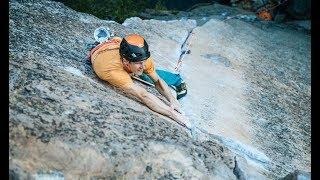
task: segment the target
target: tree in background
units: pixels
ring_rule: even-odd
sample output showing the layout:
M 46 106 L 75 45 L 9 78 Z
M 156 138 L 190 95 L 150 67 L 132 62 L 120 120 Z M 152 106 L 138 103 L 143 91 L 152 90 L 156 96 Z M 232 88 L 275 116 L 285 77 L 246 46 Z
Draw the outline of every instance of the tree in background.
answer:
M 67 6 L 77 11 L 88 13 L 93 15 L 101 19 L 105 19 L 114 20 L 120 23 L 122 23 L 126 18 L 134 16 L 137 16 L 139 12 L 140 12 L 147 8 L 152 8 L 152 5 L 149 4 L 149 0 L 137 0 L 139 1 L 131 0 L 54 0 L 60 2 L 61 2 Z
M 157 10 L 167 10 L 166 4 L 167 2 L 167 0 L 158 0 L 156 4 L 155 5 L 154 9 Z

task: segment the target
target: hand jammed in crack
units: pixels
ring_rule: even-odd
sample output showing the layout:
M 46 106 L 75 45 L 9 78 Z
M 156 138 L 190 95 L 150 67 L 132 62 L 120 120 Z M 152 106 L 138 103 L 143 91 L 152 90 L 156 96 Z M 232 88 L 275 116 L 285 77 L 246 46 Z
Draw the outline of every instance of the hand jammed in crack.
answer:
M 173 119 L 175 120 L 181 125 L 189 129 L 191 129 L 191 123 L 189 119 L 187 117 L 180 113 L 174 110 L 173 111 L 172 113 L 174 117 Z

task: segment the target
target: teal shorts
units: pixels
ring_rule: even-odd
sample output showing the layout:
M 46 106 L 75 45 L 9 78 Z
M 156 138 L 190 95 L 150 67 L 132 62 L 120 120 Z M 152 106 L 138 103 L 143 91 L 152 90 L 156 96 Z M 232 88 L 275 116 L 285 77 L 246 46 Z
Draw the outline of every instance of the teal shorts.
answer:
M 159 76 L 162 79 L 166 82 L 168 86 L 171 86 L 178 87 L 183 81 L 180 75 L 181 74 L 170 73 L 172 72 L 161 70 L 156 70 L 156 72 Z M 140 77 L 142 79 L 153 84 L 154 84 L 153 80 L 146 74 L 144 72 Z

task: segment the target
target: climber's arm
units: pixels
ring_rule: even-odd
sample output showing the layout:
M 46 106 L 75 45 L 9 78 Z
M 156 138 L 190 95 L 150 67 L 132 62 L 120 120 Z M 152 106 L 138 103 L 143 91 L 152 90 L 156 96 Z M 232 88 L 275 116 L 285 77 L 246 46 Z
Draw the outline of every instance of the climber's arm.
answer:
M 155 83 L 155 87 L 159 93 L 163 95 L 170 103 L 170 106 L 174 109 L 180 112 L 180 105 L 176 98 L 172 95 L 168 86 L 164 80 L 160 78 L 156 72 L 155 71 L 153 72 L 148 74 L 153 80 Z
M 186 126 L 187 120 L 184 116 L 168 106 L 158 98 L 154 95 L 146 91 L 145 89 L 138 85 L 134 84 L 131 85 L 123 89 L 126 93 L 130 94 L 136 97 L 140 100 L 147 106 L 152 110 L 168 117 L 174 120 L 180 124 L 184 126 Z

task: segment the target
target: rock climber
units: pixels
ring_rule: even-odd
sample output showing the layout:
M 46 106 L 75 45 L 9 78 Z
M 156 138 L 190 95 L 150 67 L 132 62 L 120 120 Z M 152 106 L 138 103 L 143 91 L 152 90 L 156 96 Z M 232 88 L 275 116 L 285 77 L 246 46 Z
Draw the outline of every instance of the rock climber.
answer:
M 172 73 L 162 70 L 156 70 L 154 60 L 151 58 L 147 43 L 141 35 L 135 34 L 130 34 L 123 38 L 118 37 L 114 37 L 98 45 L 90 51 L 90 59 L 94 71 L 99 78 L 108 82 L 112 85 L 118 87 L 128 94 L 136 97 L 152 110 L 170 118 L 182 125 L 188 128 L 190 124 L 187 118 L 181 114 L 180 105 L 177 99 L 179 99 L 186 95 L 187 91 L 186 86 L 179 74 Z M 133 82 L 131 78 L 132 75 L 137 76 L 146 81 L 153 83 L 158 92 L 166 98 L 170 104 L 168 105 L 141 86 Z M 169 87 L 174 88 L 177 93 L 177 97 L 171 94 Z

